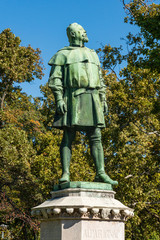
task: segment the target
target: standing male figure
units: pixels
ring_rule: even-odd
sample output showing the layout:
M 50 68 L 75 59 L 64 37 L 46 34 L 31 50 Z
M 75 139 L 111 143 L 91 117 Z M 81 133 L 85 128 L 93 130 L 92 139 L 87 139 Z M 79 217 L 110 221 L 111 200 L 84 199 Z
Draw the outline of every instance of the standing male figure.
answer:
M 72 22 L 67 29 L 67 35 L 70 43 L 70 47 L 65 47 L 58 51 L 51 59 L 48 64 L 52 66 L 49 79 L 49 87 L 51 88 L 55 98 L 56 104 L 56 112 L 53 126 L 57 128 L 63 129 L 64 133 L 60 149 L 62 169 L 62 176 L 59 182 L 61 183 L 70 181 L 70 173 L 69 172 L 71 156 L 71 149 L 72 143 L 75 137 L 76 131 L 85 131 L 89 139 L 91 153 L 96 167 L 96 174 L 95 181 L 107 183 L 114 185 L 118 183 L 117 181 L 113 181 L 105 172 L 104 165 L 104 155 L 101 140 L 101 128 L 105 128 L 104 114 L 106 114 L 108 109 L 107 106 L 105 94 L 105 87 L 101 72 L 99 59 L 95 51 L 84 47 L 84 43 L 89 41 L 86 32 L 81 25 Z

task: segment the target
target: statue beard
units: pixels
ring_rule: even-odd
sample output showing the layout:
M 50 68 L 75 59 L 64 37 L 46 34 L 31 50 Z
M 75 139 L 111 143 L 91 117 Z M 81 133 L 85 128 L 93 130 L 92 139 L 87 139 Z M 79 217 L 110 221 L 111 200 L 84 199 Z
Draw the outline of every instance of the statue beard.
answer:
M 88 37 L 86 36 L 83 37 L 83 42 L 88 42 Z

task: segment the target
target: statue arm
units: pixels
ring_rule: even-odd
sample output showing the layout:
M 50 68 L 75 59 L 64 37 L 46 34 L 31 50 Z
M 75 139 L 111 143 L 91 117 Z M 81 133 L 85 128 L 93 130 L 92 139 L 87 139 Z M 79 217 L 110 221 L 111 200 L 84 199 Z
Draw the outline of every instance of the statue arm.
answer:
M 48 84 L 52 91 L 54 95 L 56 103 L 57 112 L 60 114 L 64 114 L 67 110 L 66 105 L 63 99 L 63 88 L 62 77 L 63 79 L 62 72 L 62 66 L 57 66 L 53 65 L 51 69 L 50 75 L 49 79 Z
M 106 99 L 106 85 L 104 84 L 104 80 L 102 76 L 102 73 L 100 68 L 99 66 L 99 70 L 100 82 L 101 88 L 99 90 L 99 94 L 103 109 L 104 114 L 106 115 L 108 112 L 108 107 Z

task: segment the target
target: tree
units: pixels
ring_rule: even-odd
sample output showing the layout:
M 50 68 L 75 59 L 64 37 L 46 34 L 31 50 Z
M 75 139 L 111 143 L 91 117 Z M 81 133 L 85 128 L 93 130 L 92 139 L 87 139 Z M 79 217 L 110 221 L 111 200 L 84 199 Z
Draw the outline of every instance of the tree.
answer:
M 159 26 L 160 18 L 160 4 L 157 4 L 152 1 L 138 0 L 131 0 L 127 3 L 123 0 L 124 9 L 126 10 L 127 16 L 125 19 L 125 22 L 129 22 L 130 24 L 134 24 L 140 27 L 140 36 L 142 36 L 144 42 L 139 43 L 139 50 L 143 57 L 142 59 L 139 53 L 139 59 L 138 57 L 139 62 L 139 66 L 146 68 L 150 68 L 152 72 L 155 71 L 160 72 L 159 64 L 160 66 L 159 54 L 160 44 L 159 46 L 160 34 L 160 24 Z
M 144 1 L 135 0 L 124 5 L 128 12 L 128 17 L 125 21 L 129 20 L 131 24 L 137 24 L 140 28 L 140 32 L 135 36 L 129 33 L 125 40 L 127 45 L 127 53 L 124 55 L 122 47 L 112 47 L 108 44 L 99 50 L 104 71 L 104 75 L 107 87 L 107 96 L 109 104 L 109 114 L 107 118 L 107 127 L 103 133 L 103 137 L 106 163 L 106 167 L 110 175 L 114 174 L 119 182 L 117 189 L 117 197 L 125 204 L 135 209 L 135 217 L 128 221 L 126 227 L 126 239 L 159 239 L 159 223 L 160 219 L 159 204 L 159 188 L 160 176 L 159 172 L 160 142 L 160 104 L 160 88 L 159 81 L 160 77 L 159 70 L 159 33 L 157 23 L 154 19 L 159 19 L 160 15 L 160 5 L 151 4 L 149 5 Z M 121 67 L 120 73 L 116 70 Z
M 33 236 L 38 229 L 38 226 L 33 220 L 30 216 L 30 209 L 39 199 L 39 203 L 42 199 L 38 191 L 38 182 L 35 178 L 31 171 L 31 166 L 32 162 L 35 157 L 35 152 L 32 146 L 32 143 L 28 141 L 25 131 L 18 128 L 13 125 L 9 125 L 1 130 L 0 139 L 1 144 L 0 147 L 0 186 L 0 222 L 7 224 L 9 228 L 14 239 L 27 239 L 30 235 Z M 25 236 L 28 231 L 28 237 Z M 30 229 L 30 231 L 27 230 Z
M 0 33 L 0 96 L 1 110 L 3 110 L 5 105 L 5 99 L 7 96 L 7 94 L 11 93 L 15 88 L 14 83 L 30 82 L 34 80 L 34 77 L 41 79 L 43 75 L 43 65 L 40 57 L 40 53 L 41 53 L 39 49 L 34 50 L 30 45 L 27 47 L 20 46 L 21 41 L 19 37 L 17 37 L 12 33 L 10 29 L 6 29 Z
M 38 49 L 34 50 L 31 46 L 25 47 L 20 46 L 20 38 L 15 36 L 8 28 L 0 34 L 0 101 L 1 105 L 0 114 L 1 121 L 0 122 L 0 173 L 0 222 L 4 223 L 8 225 L 14 239 L 26 239 L 27 235 L 34 239 L 35 233 L 38 229 L 38 225 L 33 220 L 30 215 L 30 208 L 35 205 L 43 199 L 38 190 L 38 179 L 31 173 L 33 161 L 36 157 L 36 153 L 33 147 L 36 136 L 43 131 L 43 124 L 39 123 L 40 117 L 40 113 L 36 111 L 36 107 L 28 96 L 21 92 L 21 87 L 15 87 L 15 83 L 30 82 L 36 77 L 41 79 L 43 75 L 43 65 L 40 56 L 40 50 Z M 31 202 L 28 196 L 31 196 Z

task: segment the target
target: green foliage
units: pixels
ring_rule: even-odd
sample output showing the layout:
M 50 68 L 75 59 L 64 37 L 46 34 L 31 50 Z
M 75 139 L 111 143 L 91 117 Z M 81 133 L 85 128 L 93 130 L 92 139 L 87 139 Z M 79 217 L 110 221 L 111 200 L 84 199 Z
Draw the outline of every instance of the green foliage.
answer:
M 34 80 L 34 76 L 41 79 L 42 77 L 42 70 L 39 53 L 40 55 L 40 50 L 38 49 L 34 50 L 31 46 L 25 47 L 20 46 L 21 41 L 19 37 L 15 37 L 15 35 L 9 30 L 11 29 L 5 29 L 0 35 L 0 56 L 1 60 L 0 65 L 0 78 L 5 82 L 23 82 L 25 81 L 30 82 Z
M 108 87 L 108 99 L 110 112 L 107 119 L 107 127 L 103 132 L 103 136 L 106 164 L 106 168 L 109 174 L 119 182 L 119 184 L 116 190 L 117 196 L 122 202 L 135 210 L 135 217 L 127 222 L 126 235 L 127 239 L 148 239 L 153 230 L 157 231 L 159 224 L 159 183 L 160 179 L 159 168 L 159 153 L 160 138 L 157 130 L 160 128 L 160 124 L 156 115 L 152 113 L 154 106 L 154 92 L 151 93 L 148 82 L 143 79 L 144 86 L 143 91 L 138 85 L 135 89 L 133 78 L 131 83 L 125 80 L 117 81 L 115 74 L 111 73 L 106 76 L 106 83 Z M 148 80 L 150 75 L 147 76 Z
M 159 193 L 160 173 L 159 168 L 160 150 L 160 107 L 159 109 L 160 96 L 159 51 L 159 33 L 157 24 L 154 20 L 155 16 L 159 17 L 159 5 L 155 8 L 155 4 L 146 5 L 145 1 L 131 1 L 125 6 L 129 14 L 128 19 L 131 23 L 137 24 L 140 28 L 140 33 L 135 36 L 130 33 L 125 39 L 128 52 L 124 55 L 122 47 L 117 48 L 106 45 L 103 49 L 99 49 L 99 53 L 102 61 L 107 88 L 107 95 L 109 106 L 109 114 L 106 120 L 107 128 L 103 131 L 104 147 L 105 151 L 106 167 L 111 177 L 117 177 L 119 184 L 116 190 L 118 198 L 129 207 L 134 208 L 135 214 L 134 218 L 128 221 L 126 225 L 126 239 L 155 239 L 159 238 L 159 222 L 160 218 L 159 203 L 160 194 Z M 150 28 L 148 25 L 150 19 Z M 119 72 L 115 69 L 121 69 Z
M 19 239 L 20 236 L 24 234 L 24 230 L 26 230 L 26 227 L 32 231 L 37 231 L 39 226 L 34 223 L 30 216 L 30 209 L 32 206 L 32 200 L 35 204 L 38 200 L 42 200 L 39 195 L 39 191 L 37 193 L 38 183 L 34 177 L 31 172 L 31 167 L 32 161 L 35 157 L 35 152 L 32 146 L 32 142 L 28 141 L 25 131 L 19 129 L 13 125 L 9 125 L 1 130 L 0 135 L 1 148 L 0 155 L 0 201 L 0 222 L 4 222 L 8 224 L 11 231 L 12 235 L 14 235 L 14 239 Z M 19 235 L 16 237 L 17 232 L 13 233 L 16 225 L 19 232 Z
M 150 240 L 160 240 L 160 236 L 156 234 L 158 233 L 154 232 L 151 234 Z
M 39 79 L 41 79 L 43 75 L 43 65 L 40 56 L 41 51 L 38 49 L 34 50 L 30 45 L 27 47 L 20 46 L 21 41 L 19 37 L 15 37 L 15 36 L 11 31 L 10 29 L 6 29 L 0 33 L 0 92 L 1 110 L 3 110 L 5 102 L 5 97 L 14 90 L 14 83 L 30 82 L 34 80 L 35 77 Z
M 36 111 L 36 104 L 31 104 L 31 99 L 24 94 L 19 87 L 15 87 L 14 83 L 31 82 L 35 77 L 41 79 L 43 75 L 43 65 L 40 58 L 40 50 L 38 49 L 34 50 L 31 46 L 25 47 L 20 46 L 20 38 L 15 36 L 9 29 L 7 29 L 0 33 L 0 101 L 1 105 L 0 110 L 0 186 L 0 223 L 6 223 L 11 234 L 14 239 L 26 239 L 26 233 L 31 240 L 39 229 L 39 225 L 30 217 L 30 208 L 34 205 L 43 200 L 43 198 L 38 188 L 38 180 L 32 173 L 32 166 L 36 157 L 36 152 L 33 146 L 36 137 L 44 130 L 43 126 L 40 122 L 41 118 L 40 113 Z
M 119 185 L 115 188 L 117 198 L 129 207 L 134 208 L 135 216 L 126 223 L 126 240 L 159 240 L 159 222 L 160 218 L 159 203 L 160 196 L 159 192 L 160 174 L 159 168 L 160 150 L 160 72 L 159 67 L 160 63 L 159 56 L 159 27 L 158 22 L 160 5 L 144 1 L 134 0 L 123 3 L 128 15 L 125 21 L 139 26 L 140 32 L 135 36 L 129 33 L 125 40 L 127 47 L 127 54 L 121 47 L 114 47 L 107 45 L 98 50 L 102 62 L 104 78 L 107 86 L 107 99 L 109 107 L 109 113 L 106 119 L 106 127 L 102 132 L 106 171 L 112 178 L 119 181 Z M 39 50 L 33 50 L 30 46 L 26 48 L 20 46 L 20 39 L 7 29 L 0 34 L 0 70 L 1 118 L 0 143 L 0 222 L 8 224 L 8 230 L 11 234 L 13 239 L 34 239 L 38 237 L 39 223 L 30 216 L 30 208 L 37 205 L 50 197 L 50 193 L 61 175 L 60 155 L 59 150 L 63 132 L 52 128 L 53 118 L 55 111 L 55 101 L 52 93 L 47 84 L 40 87 L 43 94 L 42 99 L 36 98 L 32 101 L 19 87 L 14 87 L 14 82 L 32 81 L 35 77 L 42 78 L 42 67 Z M 72 149 L 71 176 L 71 181 L 93 181 L 95 173 L 93 163 L 88 146 L 88 141 L 84 133 L 78 133 Z
M 159 56 L 160 50 L 160 46 L 159 42 L 160 38 L 160 24 L 159 26 L 160 18 L 160 5 L 150 1 L 131 0 L 126 3 L 123 0 L 124 4 L 124 8 L 125 8 L 128 15 L 125 19 L 126 23 L 128 21 L 132 24 L 138 25 L 140 28 L 140 37 L 143 38 L 141 44 L 140 46 L 139 44 L 139 59 L 142 61 L 139 61 L 139 67 L 144 68 L 149 68 L 153 71 L 157 71 L 160 72 L 160 67 L 159 69 L 160 61 Z M 140 53 L 143 55 L 143 59 L 141 58 Z

